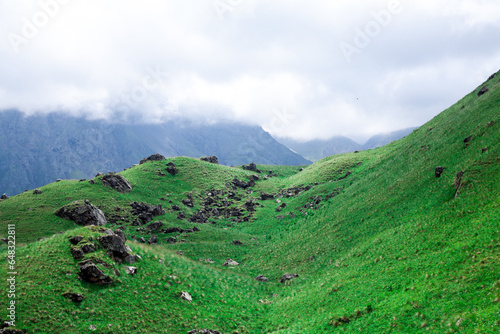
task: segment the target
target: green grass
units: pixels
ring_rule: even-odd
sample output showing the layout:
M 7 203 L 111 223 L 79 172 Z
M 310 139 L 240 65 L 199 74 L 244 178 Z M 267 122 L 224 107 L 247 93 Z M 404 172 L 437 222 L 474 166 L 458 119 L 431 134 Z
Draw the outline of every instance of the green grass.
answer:
M 485 83 L 491 90 L 477 98 L 477 89 L 404 139 L 378 149 L 329 157 L 299 171 L 300 167 L 276 166 L 258 166 L 263 172 L 252 193 L 238 188 L 232 207 L 240 207 L 250 198 L 261 204 L 248 222 L 236 223 L 227 218 L 211 219 L 215 224 L 195 224 L 179 219 L 170 206 L 177 205 L 189 216 L 201 208 L 203 200 L 211 189 L 229 191 L 226 185 L 235 177 L 247 181 L 252 172 L 181 157 L 136 166 L 121 173 L 134 187 L 130 193 L 122 194 L 103 186 L 98 176 L 93 186 L 87 182 L 63 181 L 42 187 L 43 194 L 23 193 L 0 203 L 1 236 L 7 236 L 7 224 L 16 223 L 18 282 L 18 327 L 34 333 L 87 333 L 90 325 L 96 326 L 99 333 L 186 333 L 193 328 L 213 328 L 225 333 L 422 333 L 492 333 L 500 331 L 500 188 L 498 178 L 500 174 L 500 84 L 497 77 Z M 79 263 L 71 258 L 68 237 L 79 234 L 96 239 L 97 232 L 57 217 L 53 213 L 65 204 L 82 198 L 101 206 L 106 215 L 129 216 L 123 223 L 127 236 L 150 238 L 151 234 L 138 231 L 131 224 L 130 203 L 134 201 L 163 205 L 167 213 L 154 219 L 170 227 L 199 227 L 201 232 L 181 234 L 185 242 L 168 245 L 164 239 L 177 234 L 158 234 L 159 245 L 149 246 L 130 240 L 127 244 L 144 259 L 136 263 L 138 274 L 134 277 L 124 274 L 124 266 L 111 262 L 102 249 L 90 255 L 108 263 L 123 274 L 118 278 L 111 268 L 106 269 L 116 282 L 111 287 L 97 287 L 75 279 Z M 163 170 L 170 160 L 178 166 L 179 175 L 157 176 L 157 169 Z M 66 291 L 81 292 L 86 299 L 76 305 L 61 295 Z M 280 190 L 312 186 L 295 197 L 278 197 Z M 299 277 L 284 284 L 278 283 L 283 273 L 298 273 Z M 182 290 L 193 295 L 193 303 L 188 303 L 177 298 Z M 456 196 L 455 178 L 459 171 L 464 172 L 460 189 Z M 221 266 L 230 257 L 241 264 L 231 269 Z M 259 199 L 261 192 L 276 194 L 276 199 L 263 201 Z M 180 203 L 192 194 L 195 206 L 191 209 Z M 447 167 L 439 179 L 434 176 L 436 166 Z M 263 284 L 254 279 L 260 273 L 271 280 Z M 0 271 L 5 276 L 8 268 L 5 261 Z M 3 306 L 9 301 L 4 293 L 0 298 Z M 270 169 L 278 176 L 264 178 Z M 233 240 L 243 241 L 243 246 L 232 245 Z M 6 246 L 2 244 L 0 251 L 6 257 Z M 286 208 L 276 211 L 285 202 Z

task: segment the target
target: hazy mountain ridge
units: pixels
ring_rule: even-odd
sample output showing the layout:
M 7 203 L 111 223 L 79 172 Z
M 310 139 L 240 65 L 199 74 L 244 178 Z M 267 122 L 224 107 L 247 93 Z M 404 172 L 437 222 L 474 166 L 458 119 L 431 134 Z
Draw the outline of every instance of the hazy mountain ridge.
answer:
M 341 136 L 337 136 L 324 140 L 297 141 L 291 138 L 277 138 L 278 141 L 304 157 L 312 161 L 317 161 L 331 155 L 346 153 L 362 150 L 372 149 L 383 146 L 406 136 L 417 128 L 413 127 L 384 134 L 380 134 L 370 137 L 365 144 L 360 144 L 347 137 Z
M 188 123 L 169 123 L 144 125 L 114 124 L 104 121 L 91 121 L 55 113 L 25 117 L 22 113 L 15 111 L 0 112 L 0 193 L 14 194 L 52 182 L 57 179 L 75 179 L 88 178 L 99 172 L 120 171 L 138 162 L 143 158 L 157 152 L 167 156 L 179 156 L 198 157 L 206 155 L 217 155 L 221 164 L 232 165 L 254 162 L 265 164 L 292 165 L 304 165 L 310 162 L 277 142 L 260 127 L 231 123 L 221 123 L 210 126 L 196 125 Z

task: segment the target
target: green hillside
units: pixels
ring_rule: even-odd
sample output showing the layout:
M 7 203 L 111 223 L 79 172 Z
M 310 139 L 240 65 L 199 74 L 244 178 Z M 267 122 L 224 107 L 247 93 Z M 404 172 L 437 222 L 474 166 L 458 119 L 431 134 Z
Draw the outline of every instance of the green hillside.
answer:
M 29 191 L 0 202 L 1 238 L 8 237 L 8 224 L 16 224 L 16 328 L 32 333 L 187 333 L 195 329 L 208 329 L 225 333 L 500 333 L 500 75 L 497 75 L 405 138 L 382 148 L 328 157 L 308 167 L 269 166 L 257 165 L 261 173 L 237 167 L 233 168 L 185 157 L 143 163 L 120 173 L 134 188 L 126 194 L 104 185 L 102 176 L 83 181 L 61 181 L 39 188 L 41 195 Z M 73 202 L 85 200 L 102 209 L 109 223 L 105 226 L 83 227 L 55 215 L 60 208 Z M 110 256 L 100 240 L 107 234 L 122 229 L 128 240 L 129 254 L 137 258 L 136 262 L 128 264 Z M 79 279 L 80 263 L 90 259 L 113 283 L 99 285 Z M 161 205 L 165 212 L 145 224 L 131 206 L 133 202 Z M 8 320 L 6 309 L 10 302 L 6 284 L 1 295 L 1 320 Z M 95 249 L 76 261 L 70 249 L 86 245 Z M 0 270 L 2 281 L 10 277 L 7 261 L 3 261 Z M 75 302 L 65 297 L 66 293 L 83 295 L 83 301 Z M 174 163 L 179 173 L 172 175 L 166 171 L 168 163 Z M 67 240 L 75 236 L 84 238 L 76 247 Z M 9 260 L 7 246 L 0 245 L 1 257 Z M 126 274 L 128 265 L 138 268 L 135 275 Z M 192 295 L 192 302 L 180 298 L 183 291 Z M 292 279 L 280 282 L 284 274 L 298 274 Z M 230 258 L 240 265 L 222 266 Z M 259 274 L 268 277 L 266 282 L 255 280 Z M 478 92 L 485 85 L 489 90 L 479 97 Z M 436 167 L 444 167 L 440 176 L 436 177 Z M 163 222 L 161 228 L 154 229 L 153 222 Z M 157 244 L 147 242 L 156 236 Z

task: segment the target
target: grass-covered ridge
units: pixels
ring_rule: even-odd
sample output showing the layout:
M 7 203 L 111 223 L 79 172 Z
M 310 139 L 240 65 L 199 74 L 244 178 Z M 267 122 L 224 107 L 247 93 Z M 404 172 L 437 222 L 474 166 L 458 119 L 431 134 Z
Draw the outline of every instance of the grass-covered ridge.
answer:
M 378 149 L 328 157 L 308 167 L 258 166 L 262 173 L 212 164 L 189 158 L 176 158 L 135 166 L 121 173 L 133 186 L 131 193 L 120 193 L 102 184 L 100 176 L 88 181 L 61 181 L 42 187 L 37 195 L 30 191 L 0 202 L 1 236 L 6 237 L 7 224 L 16 223 L 18 282 L 18 327 L 32 333 L 87 333 L 91 324 L 100 333 L 186 333 L 192 329 L 209 328 L 224 333 L 330 333 L 334 332 L 393 333 L 494 333 L 500 331 L 500 159 L 500 81 L 497 75 L 404 139 Z M 102 232 L 95 228 L 81 227 L 54 214 L 62 205 L 85 199 L 102 209 L 108 219 L 115 216 L 116 223 L 104 228 L 123 227 L 132 251 L 143 259 L 131 265 L 138 268 L 134 277 L 125 273 L 126 264 L 116 264 L 96 242 L 98 250 L 84 257 L 94 259 L 115 280 L 111 286 L 96 286 L 76 279 L 80 261 L 71 257 L 69 237 L 79 234 L 95 241 Z M 137 230 L 144 226 L 134 226 L 130 203 L 134 201 L 163 206 L 167 213 L 154 219 L 163 223 L 164 227 L 199 228 L 197 233 L 166 233 Z M 192 223 L 188 219 L 206 207 L 231 210 L 242 214 L 238 217 L 210 217 L 207 224 Z M 234 177 L 247 183 L 255 175 L 260 176 L 253 187 L 232 189 Z M 84 302 L 74 303 L 63 296 L 65 292 L 82 293 Z M 164 171 L 168 162 L 173 162 L 180 172 L 172 176 Z M 142 236 L 147 240 L 153 235 L 158 235 L 158 246 L 138 242 Z M 278 282 L 285 273 L 297 273 L 298 277 L 285 283 Z M 190 292 L 193 303 L 179 299 L 181 291 Z M 221 266 L 229 257 L 241 264 L 235 267 Z M 437 166 L 446 167 L 440 178 L 434 175 Z M 266 275 L 270 282 L 256 282 L 256 275 Z M 185 206 L 181 201 L 191 197 L 194 207 Z M 0 265 L 1 278 L 7 274 L 7 264 Z M 253 212 L 245 207 L 247 202 L 257 203 Z M 8 302 L 6 293 L 0 296 L 2 308 Z M 274 199 L 262 200 L 261 193 L 274 195 Z M 476 93 L 484 86 L 490 90 L 480 96 Z M 176 237 L 177 243 L 167 243 L 169 237 Z M 179 217 L 178 205 L 187 218 Z M 2 256 L 6 256 L 6 247 L 2 245 Z M 234 240 L 242 241 L 243 245 L 232 244 Z

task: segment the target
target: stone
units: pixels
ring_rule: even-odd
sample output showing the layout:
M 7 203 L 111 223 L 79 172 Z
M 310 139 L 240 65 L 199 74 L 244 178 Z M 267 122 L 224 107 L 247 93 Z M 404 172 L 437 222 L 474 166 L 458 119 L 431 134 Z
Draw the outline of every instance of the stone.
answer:
M 226 266 L 237 266 L 240 264 L 232 259 L 229 259 L 221 265 Z
M 126 273 L 129 275 L 134 276 L 137 272 L 137 268 L 135 267 L 130 266 L 126 266 L 125 269 L 126 269 Z
M 60 217 L 66 219 L 75 221 L 77 224 L 85 226 L 93 225 L 100 226 L 107 224 L 107 222 L 104 213 L 99 209 L 93 205 L 87 202 L 75 201 L 59 209 L 55 214 Z
M 247 182 L 245 182 L 234 177 L 234 178 L 232 181 L 232 183 L 235 187 L 243 189 L 247 189 L 247 188 L 255 186 L 255 182 L 253 179 Z
M 281 279 L 280 281 L 281 283 L 285 283 L 286 281 L 291 280 L 299 276 L 297 275 L 299 274 L 284 274 Z
M 265 193 L 264 191 L 263 193 L 261 193 L 260 199 L 263 200 L 267 200 L 274 199 L 275 197 L 274 195 Z
M 180 211 L 181 210 L 179 206 L 177 205 L 173 205 L 172 208 L 173 211 Z
M 173 166 L 167 166 L 166 170 L 169 174 L 174 175 L 178 174 L 179 172 L 179 171 L 175 166 L 175 165 Z
M 140 221 L 144 224 L 151 222 L 155 216 L 160 216 L 166 213 L 160 204 L 156 205 L 149 205 L 143 202 L 139 203 L 138 202 L 134 202 L 129 205 L 132 207 L 132 214 L 137 215 Z
M 257 167 L 257 165 L 253 162 L 248 165 L 242 165 L 242 169 L 251 171 L 259 173 L 261 173 L 261 172 Z
M 155 222 L 150 224 L 145 227 L 151 231 L 154 231 L 159 229 L 164 225 L 163 223 L 159 221 L 160 222 Z
M 210 156 L 206 157 L 201 157 L 200 160 L 215 164 L 219 164 L 219 160 L 218 159 L 216 156 Z
M 495 79 L 495 77 L 497 73 L 493 73 L 493 74 L 489 76 L 488 80 L 492 80 L 494 77 Z
M 5 193 L 0 197 L 0 200 L 5 200 L 9 198 Z
M 146 243 L 146 241 L 144 237 L 141 237 L 139 240 L 139 242 L 144 243 Z
M 132 190 L 132 186 L 122 175 L 114 173 L 107 173 L 109 174 L 105 174 L 102 178 L 102 182 L 104 186 L 108 186 L 114 189 L 119 192 L 124 193 L 128 193 Z
M 187 292 L 181 292 L 180 299 L 187 300 L 185 301 L 192 302 L 192 296 Z
M 466 138 L 462 141 L 465 143 L 466 143 L 470 142 L 473 138 L 473 136 L 470 136 Z
M 121 229 L 117 229 L 114 233 L 122 238 L 125 243 L 127 239 L 124 233 Z
M 194 205 L 192 199 L 188 198 L 190 199 L 183 199 L 182 202 L 185 206 L 192 208 Z
M 34 195 L 38 195 L 43 193 L 41 190 L 37 189 L 36 188 L 33 192 Z
M 243 244 L 241 241 L 237 240 L 233 240 L 232 243 L 233 245 L 242 246 Z
M 69 292 L 62 295 L 66 298 L 67 298 L 76 303 L 79 303 L 83 301 L 84 297 L 79 293 L 71 293 Z
M 140 163 L 141 164 L 143 164 L 149 161 L 161 161 L 166 160 L 166 158 L 158 153 L 157 153 L 141 160 Z
M 438 177 L 439 178 L 442 174 L 444 171 L 445 167 L 443 167 L 439 166 L 435 168 L 435 177 Z
M 108 276 L 101 270 L 91 261 L 87 261 L 82 263 L 80 267 L 80 271 L 78 274 L 84 281 L 95 284 L 100 285 L 108 285 L 113 283 L 112 279 Z
M 78 248 L 71 248 L 71 252 L 72 256 L 75 260 L 78 260 L 83 258 L 85 254 L 82 249 Z
M 270 280 L 269 279 L 263 275 L 258 275 L 255 279 L 258 281 L 262 282 L 266 282 Z
M 148 240 L 148 244 L 157 244 L 158 241 L 158 237 L 155 235 L 154 235 Z
M 221 333 L 215 330 L 207 329 L 194 329 L 190 331 L 189 330 L 188 334 L 221 334 Z
M 477 96 L 479 97 L 483 95 L 490 90 L 485 86 L 484 86 L 478 91 Z
M 83 240 L 83 236 L 73 236 L 73 237 L 69 239 L 69 242 L 74 245 L 76 245 Z
M 177 241 L 177 239 L 173 237 L 169 237 L 171 238 L 166 239 L 166 242 L 170 244 L 175 244 Z

